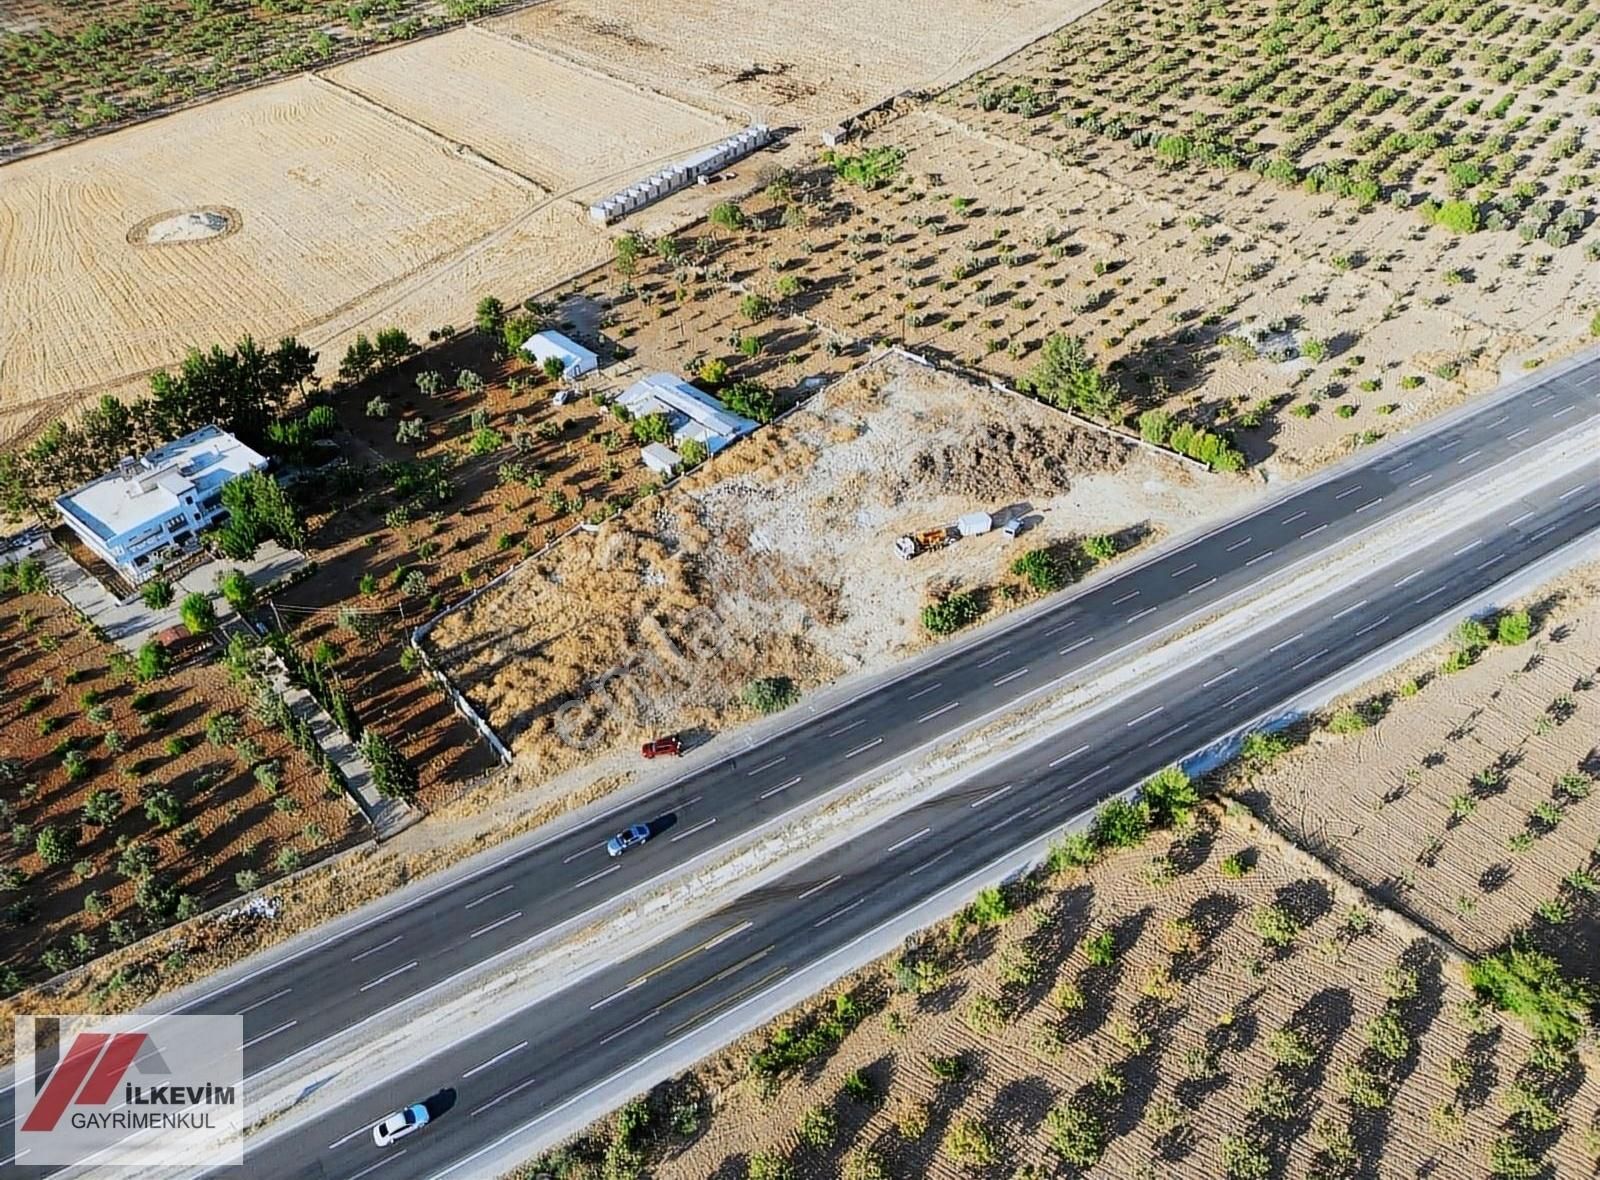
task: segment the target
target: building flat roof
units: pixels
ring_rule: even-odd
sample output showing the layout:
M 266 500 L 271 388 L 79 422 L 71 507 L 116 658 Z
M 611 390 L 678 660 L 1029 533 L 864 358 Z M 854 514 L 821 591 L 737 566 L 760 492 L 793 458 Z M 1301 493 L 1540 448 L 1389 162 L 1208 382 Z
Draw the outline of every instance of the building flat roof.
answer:
M 523 343 L 522 349 L 541 363 L 552 357 L 560 359 L 571 376 L 578 376 L 594 370 L 598 365 L 598 355 L 558 332 L 548 330 L 537 333 Z
M 209 425 L 155 449 L 138 459 L 125 459 L 118 468 L 56 499 L 56 506 L 105 542 L 180 513 L 184 494 L 206 495 L 236 476 L 266 466 L 265 458 L 217 426 Z

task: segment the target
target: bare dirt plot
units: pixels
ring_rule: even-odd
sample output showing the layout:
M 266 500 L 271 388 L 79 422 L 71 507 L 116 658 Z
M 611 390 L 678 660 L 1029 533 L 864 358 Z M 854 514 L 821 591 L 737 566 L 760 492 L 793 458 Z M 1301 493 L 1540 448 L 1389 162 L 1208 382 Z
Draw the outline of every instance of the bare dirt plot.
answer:
M 381 54 L 372 55 L 328 72 L 325 76 L 516 171 L 551 192 L 565 192 L 577 185 L 594 187 L 601 178 L 611 178 L 610 189 L 645 175 L 655 163 L 720 139 L 734 129 L 733 124 L 701 110 L 551 56 L 527 44 L 475 26 Z
M 1536 1067 L 1528 1032 L 1473 1005 L 1457 963 L 1415 930 L 1376 921 L 1342 882 L 1289 863 L 1211 811 L 1184 837 L 1154 837 L 1139 850 L 1050 880 L 1008 917 L 957 942 L 946 928 L 934 928 L 903 960 L 916 990 L 901 990 L 893 964 L 878 965 L 853 981 L 853 994 L 870 1013 L 833 1053 L 813 1058 L 764 1099 L 748 1075 L 751 1051 L 770 1043 L 772 1026 L 652 1097 L 651 1173 L 671 1180 L 743 1178 L 762 1156 L 789 1161 L 796 1177 L 968 1176 L 1222 1177 L 1480 1176 L 1515 1155 L 1542 1161 L 1553 1176 L 1586 1175 L 1596 1156 L 1592 1127 L 1600 1088 L 1577 1060 L 1553 1069 Z M 579 1141 L 572 1176 L 600 1157 L 608 1133 Z M 1255 866 L 1242 878 L 1221 871 L 1233 855 Z M 556 1172 L 550 1156 L 521 1175 Z M 799 1032 L 816 1027 L 815 1015 L 800 1015 Z
M 1268 772 L 1239 782 L 1235 789 L 1278 828 L 1339 866 L 1340 871 L 1474 952 L 1490 951 L 1524 926 L 1542 903 L 1558 903 L 1534 923 L 1537 940 L 1587 977 L 1595 978 L 1595 885 L 1588 878 L 1600 800 L 1588 796 L 1600 787 L 1600 644 L 1600 572 L 1590 566 L 1542 598 L 1540 631 L 1523 646 L 1492 646 L 1471 668 L 1446 675 L 1438 672 L 1437 657 L 1399 670 L 1362 697 L 1386 704 L 1386 714 L 1367 729 L 1343 736 L 1323 731 Z
M 59 413 L 61 395 L 122 380 L 176 360 L 184 349 L 250 333 L 265 339 L 321 326 L 509 220 L 531 203 L 528 186 L 457 156 L 446 144 L 310 78 L 302 78 L 6 167 L 0 191 L 0 271 L 7 314 L 0 330 L 0 409 L 19 416 L 43 402 Z M 155 213 L 220 205 L 236 208 L 243 222 L 237 233 L 202 241 L 134 247 L 124 235 Z M 471 286 L 450 287 L 456 309 L 466 305 Z
M 772 123 L 823 126 L 902 90 L 946 82 L 1095 8 L 1097 0 L 1077 0 L 1065 5 L 1023 0 L 993 4 L 970 0 L 944 5 L 927 0 L 894 0 L 890 3 L 837 0 L 815 4 L 777 6 L 746 0 L 736 3 L 599 0 L 562 0 L 488 22 L 494 28 L 644 86 L 677 95 L 713 111 L 739 110 Z
M 532 774 L 559 769 L 579 756 L 561 730 L 605 744 L 651 729 L 711 728 L 742 711 L 738 695 L 751 678 L 783 675 L 809 687 L 848 671 L 880 669 L 927 641 L 917 619 L 929 592 L 955 586 L 990 588 L 1022 550 L 1116 530 L 1157 531 L 1183 526 L 1219 503 L 1192 496 L 1194 476 L 1107 436 L 1074 427 L 1059 415 L 1033 403 L 975 396 L 969 384 L 902 361 L 886 361 L 852 375 L 782 422 L 689 476 L 666 495 L 605 524 L 597 536 L 576 535 L 498 589 L 442 622 L 429 640 L 443 667 L 515 748 Z M 905 563 L 893 555 L 894 538 L 905 532 L 947 522 L 972 509 L 1025 511 L 1034 527 L 1013 546 L 997 531 Z M 990 610 L 1004 609 L 1009 599 L 997 589 L 985 595 Z M 604 678 L 613 668 L 634 668 L 618 681 Z

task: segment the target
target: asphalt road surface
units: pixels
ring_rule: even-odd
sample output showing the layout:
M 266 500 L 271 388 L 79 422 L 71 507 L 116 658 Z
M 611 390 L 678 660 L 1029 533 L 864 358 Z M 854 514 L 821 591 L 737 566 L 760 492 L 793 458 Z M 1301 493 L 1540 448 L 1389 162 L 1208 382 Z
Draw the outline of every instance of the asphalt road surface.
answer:
M 309 1128 L 248 1155 L 251 1180 L 354 1180 L 381 1163 L 381 1179 L 478 1176 L 473 1162 L 528 1123 L 553 1114 L 640 1058 L 698 1029 L 931 896 L 1064 824 L 1067 819 L 1374 652 L 1600 524 L 1600 462 L 1548 495 L 1503 505 L 1477 528 L 1441 539 L 1314 607 L 1287 617 L 1197 667 L 1177 673 L 954 791 L 931 799 L 687 929 L 496 1025 L 376 1091 L 331 1112 Z M 387 1150 L 373 1146 L 369 1126 L 395 1108 L 425 1099 L 448 1108 L 433 1125 Z
M 473 876 L 387 912 L 285 960 L 271 961 L 183 1010 L 244 1014 L 247 1076 L 302 1052 L 313 1056 L 320 1042 L 663 873 L 690 857 L 779 816 L 817 794 L 924 746 L 1018 698 L 1332 547 L 1387 516 L 1479 479 L 1489 467 L 1539 447 L 1600 413 L 1600 362 L 1592 362 L 1480 410 L 1289 495 L 1079 592 L 976 645 L 960 649 L 737 755 L 661 788 L 624 814 L 609 814 L 521 850 Z M 1554 523 L 1542 537 L 1527 532 L 1531 516 L 1483 574 L 1494 581 L 1555 542 L 1566 526 Z M 1143 775 L 1108 760 L 1074 788 L 1072 807 L 1057 807 L 1061 819 Z M 607 856 L 603 844 L 614 831 L 636 820 L 651 825 L 651 841 L 617 860 Z M 1155 704 L 1146 729 L 1161 720 L 1181 748 L 1198 721 L 1175 716 L 1175 706 Z M 1348 636 L 1315 653 L 1297 674 L 1356 658 Z M 1264 707 L 1289 695 L 1275 683 L 1262 682 L 1237 708 Z M 1368 635 L 1392 634 L 1405 616 L 1394 591 L 1372 599 L 1396 613 Z M 12 1092 L 0 1090 L 0 1127 L 10 1131 Z M 1056 782 L 1073 780 L 1071 759 L 1048 769 Z M 1460 599 L 1451 587 L 1439 589 L 1437 609 Z M 525 1117 L 536 1097 L 504 1104 Z M 902 891 L 882 903 L 904 910 L 910 903 Z M 1596 522 L 1592 515 L 1572 517 L 1573 527 Z M 1205 691 L 1216 699 L 1228 688 L 1220 682 Z M 12 1162 L 8 1133 L 0 1158 Z M 1561 503 L 1587 502 L 1582 492 Z

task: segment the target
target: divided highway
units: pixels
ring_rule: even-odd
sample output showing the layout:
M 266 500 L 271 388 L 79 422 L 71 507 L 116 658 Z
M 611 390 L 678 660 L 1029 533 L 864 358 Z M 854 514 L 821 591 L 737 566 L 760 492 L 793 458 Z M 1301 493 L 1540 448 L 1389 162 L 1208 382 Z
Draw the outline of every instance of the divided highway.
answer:
M 369 1094 L 330 1112 L 308 1128 L 248 1154 L 251 1180 L 354 1180 L 381 1163 L 381 1180 L 482 1177 L 504 1140 L 550 1120 L 604 1082 L 735 1011 L 797 971 L 824 960 L 899 915 L 945 891 L 977 888 L 968 878 L 987 869 L 996 877 L 1011 851 L 1060 829 L 1066 820 L 1334 675 L 1600 525 L 1600 462 L 1547 494 L 1504 505 L 1472 527 L 1394 562 L 1327 600 L 1283 619 L 1196 667 L 1175 674 L 951 792 L 932 798 L 694 925 L 485 1030 Z M 453 1105 L 434 1124 L 389 1150 L 373 1146 L 368 1128 L 394 1108 L 443 1095 Z
M 288 957 L 267 956 L 258 968 L 191 1003 L 184 1011 L 243 1013 L 248 1075 L 300 1054 L 315 1055 L 319 1043 L 536 936 L 858 775 L 863 775 L 1086 666 L 1345 541 L 1354 533 L 1483 477 L 1490 467 L 1541 446 L 1600 412 L 1600 362 L 1590 362 L 1379 452 L 1156 557 L 1136 564 L 975 643 L 953 648 L 900 678 L 658 790 L 644 800 L 516 849 L 471 877 L 394 907 L 377 906 L 364 922 Z M 1507 545 L 1480 573 L 1493 581 L 1595 516 L 1566 516 L 1530 534 L 1541 506 L 1529 505 Z M 1110 761 L 1085 780 L 1061 818 L 1141 776 L 1132 764 Z M 1172 744 L 1198 735 L 1172 704 L 1177 687 L 1164 684 L 1145 726 L 1151 739 L 1170 728 Z M 615 830 L 634 820 L 651 823 L 654 839 L 618 861 L 606 857 L 603 844 Z M 1348 634 L 1284 673 L 1307 674 L 1355 658 Z M 1258 709 L 1288 695 L 1276 678 L 1225 708 Z M 1389 605 L 1397 590 L 1372 598 L 1390 613 L 1369 635 L 1391 635 L 1412 612 Z M 593 1028 L 591 1019 L 566 1033 L 540 1017 L 541 1060 L 564 1038 Z M 1214 733 L 1224 717 L 1223 683 L 1207 687 L 1206 728 Z M 0 1091 L 0 1128 L 10 1129 L 12 1094 Z M 1058 782 L 1077 768 L 1062 759 L 1044 769 Z M 1461 599 L 1447 585 L 1429 611 Z M 902 910 L 908 905 L 903 888 L 881 903 Z M 499 1104 L 525 1118 L 530 1099 Z M 0 1144 L 0 1161 L 12 1163 L 9 1133 Z M 974 864 L 965 853 L 947 858 L 968 872 Z M 1000 840 L 1022 843 L 1024 823 Z M 1586 494 L 1573 493 L 1562 507 L 1586 504 Z M 859 908 L 878 914 L 877 900 Z

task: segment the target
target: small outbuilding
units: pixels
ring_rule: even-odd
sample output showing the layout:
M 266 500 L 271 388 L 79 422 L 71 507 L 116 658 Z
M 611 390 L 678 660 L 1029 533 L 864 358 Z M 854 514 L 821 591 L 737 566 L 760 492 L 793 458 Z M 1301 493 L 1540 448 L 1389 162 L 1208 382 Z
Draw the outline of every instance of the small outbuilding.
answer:
M 645 466 L 653 472 L 665 478 L 670 477 L 682 460 L 677 452 L 661 443 L 651 443 L 641 448 L 641 458 Z
M 598 358 L 596 354 L 557 332 L 546 330 L 535 334 L 522 345 L 523 351 L 531 355 L 537 364 L 542 366 L 551 358 L 559 359 L 563 366 L 563 377 L 570 379 L 580 377 L 598 369 Z

